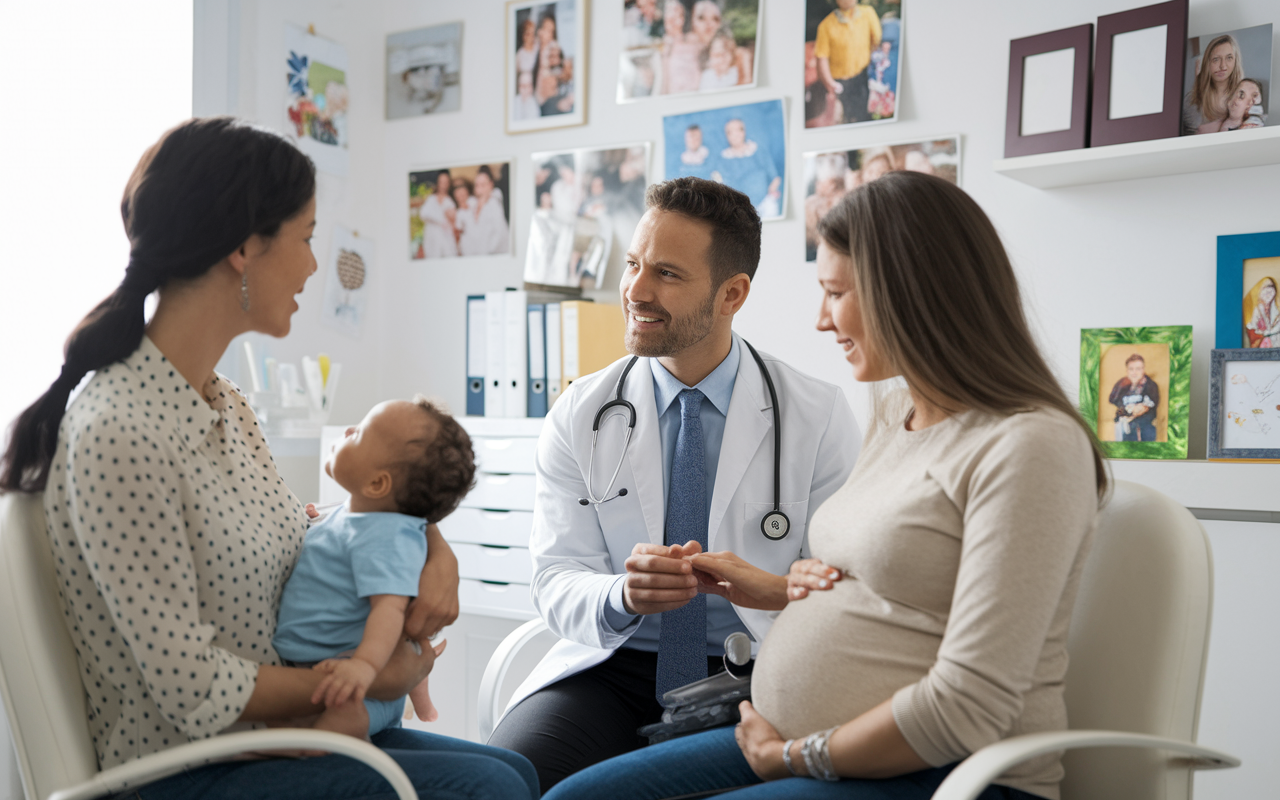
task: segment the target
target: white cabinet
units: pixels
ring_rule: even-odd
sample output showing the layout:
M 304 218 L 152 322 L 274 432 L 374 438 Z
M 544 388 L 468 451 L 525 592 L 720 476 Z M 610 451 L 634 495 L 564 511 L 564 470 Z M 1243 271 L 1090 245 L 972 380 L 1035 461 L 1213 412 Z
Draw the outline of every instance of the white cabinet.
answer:
M 459 417 L 459 421 L 470 435 L 477 460 L 476 486 L 462 502 L 460 508 L 440 523 L 441 531 L 459 560 L 461 610 L 465 613 L 517 619 L 533 619 L 536 615 L 528 594 L 533 568 L 528 550 L 534 495 L 534 458 L 543 420 L 539 418 L 515 419 L 507 418 Z

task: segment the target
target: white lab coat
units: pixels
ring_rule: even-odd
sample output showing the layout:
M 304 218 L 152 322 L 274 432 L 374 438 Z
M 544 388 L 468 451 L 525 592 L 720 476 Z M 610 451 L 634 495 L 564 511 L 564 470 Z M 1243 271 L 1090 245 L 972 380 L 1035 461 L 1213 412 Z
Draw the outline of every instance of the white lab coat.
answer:
M 626 457 L 610 495 L 625 487 L 628 495 L 598 505 L 583 506 L 595 413 L 611 399 L 630 355 L 599 372 L 576 380 L 550 410 L 538 443 L 535 510 L 530 546 L 534 564 L 533 603 L 552 631 L 561 638 L 512 697 L 507 710 L 535 691 L 603 661 L 635 631 L 639 620 L 617 635 L 606 629 L 602 618 L 609 592 L 637 543 L 663 544 L 665 507 L 661 446 L 649 359 L 640 358 L 628 377 L 622 396 L 635 405 L 637 420 Z M 808 376 L 762 352 L 777 390 L 782 416 L 781 507 L 791 523 L 790 535 L 777 542 L 762 536 L 760 519 L 774 507 L 774 451 L 771 399 L 755 360 L 740 343 L 742 356 L 727 417 L 710 509 L 708 543 L 710 551 L 732 551 L 750 563 L 775 574 L 785 574 L 794 560 L 808 556 L 807 532 L 812 513 L 847 480 L 862 438 L 847 402 L 839 388 Z M 601 498 L 620 457 L 625 431 L 625 416 L 607 416 L 600 426 L 592 488 Z M 778 612 L 733 607 L 759 646 Z

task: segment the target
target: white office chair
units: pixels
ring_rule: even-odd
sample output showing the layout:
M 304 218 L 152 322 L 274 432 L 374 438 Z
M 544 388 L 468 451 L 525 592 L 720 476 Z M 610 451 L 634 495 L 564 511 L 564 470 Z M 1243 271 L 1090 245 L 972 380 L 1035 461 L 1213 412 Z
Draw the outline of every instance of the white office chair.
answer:
M 235 733 L 186 744 L 99 772 L 89 729 L 85 695 L 72 640 L 65 626 L 40 495 L 9 494 L 0 498 L 0 692 L 13 735 L 26 800 L 89 800 L 169 775 L 188 767 L 250 751 L 295 748 L 329 751 L 361 761 L 386 778 L 401 800 L 417 800 L 417 793 L 399 765 L 373 745 L 345 735 L 305 729 L 278 729 Z
M 1235 757 L 1195 744 L 1212 612 L 1213 570 L 1209 542 L 1201 525 L 1187 510 L 1163 494 L 1139 484 L 1117 480 L 1109 502 L 1099 515 L 1098 529 L 1082 579 L 1070 632 L 1066 701 L 1072 730 L 1013 737 L 982 749 L 963 762 L 938 789 L 933 800 L 972 800 L 1009 767 L 1045 753 L 1066 750 L 1062 800 L 1191 800 L 1193 770 L 1240 766 Z M 479 702 L 482 738 L 486 740 L 502 710 L 498 703 L 503 681 L 520 648 L 547 630 L 538 619 L 507 636 L 486 669 Z

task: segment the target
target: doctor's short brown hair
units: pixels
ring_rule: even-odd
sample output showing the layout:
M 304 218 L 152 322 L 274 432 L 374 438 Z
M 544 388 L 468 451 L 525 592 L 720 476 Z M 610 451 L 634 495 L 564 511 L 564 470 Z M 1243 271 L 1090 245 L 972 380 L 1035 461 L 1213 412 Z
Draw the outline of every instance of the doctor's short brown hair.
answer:
M 712 238 L 708 253 L 713 288 L 717 288 L 734 275 L 742 273 L 753 279 L 760 258 L 761 246 L 761 219 L 747 195 L 717 182 L 685 176 L 648 186 L 645 199 L 646 208 L 676 213 L 708 223 L 711 228 Z
M 412 402 L 433 420 L 435 433 L 430 440 L 423 442 L 410 442 L 416 447 L 421 447 L 416 458 L 404 466 L 396 479 L 395 496 L 398 512 L 411 516 L 423 518 L 429 523 L 436 523 L 454 511 L 466 495 L 474 486 L 475 465 L 473 448 L 468 434 L 452 416 L 422 395 L 417 395 Z

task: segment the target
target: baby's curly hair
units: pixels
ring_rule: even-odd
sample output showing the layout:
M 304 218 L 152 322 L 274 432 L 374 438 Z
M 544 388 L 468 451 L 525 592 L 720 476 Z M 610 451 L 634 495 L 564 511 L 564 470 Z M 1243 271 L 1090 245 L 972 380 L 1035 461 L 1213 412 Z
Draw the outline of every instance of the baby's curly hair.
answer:
M 436 523 L 454 511 L 465 496 L 474 486 L 475 465 L 473 448 L 468 434 L 453 417 L 422 395 L 416 395 L 412 401 L 438 424 L 435 436 L 428 442 L 410 442 L 422 446 L 421 456 L 405 465 L 395 490 L 395 497 L 400 513 L 426 519 L 428 523 Z

